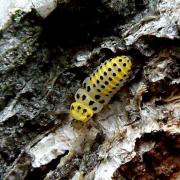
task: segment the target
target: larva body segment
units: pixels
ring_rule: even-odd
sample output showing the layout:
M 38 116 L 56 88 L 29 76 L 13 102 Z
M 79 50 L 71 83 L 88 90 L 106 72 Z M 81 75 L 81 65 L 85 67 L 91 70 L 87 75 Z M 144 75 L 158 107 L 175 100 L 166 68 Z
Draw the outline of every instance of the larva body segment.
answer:
M 118 91 L 123 84 L 123 83 L 128 77 L 130 73 L 132 65 L 132 63 L 129 57 L 125 56 L 117 56 L 117 57 L 107 60 L 103 63 L 95 70 L 93 74 L 86 78 L 83 83 L 83 87 L 78 90 L 75 95 L 75 98 L 76 102 L 72 103 L 70 113 L 71 111 L 71 115 L 74 119 L 79 120 L 85 122 L 89 120 L 93 115 L 94 113 L 98 113 L 110 100 L 113 95 Z
M 95 114 L 96 113 L 99 112 L 103 107 L 103 105 L 99 103 L 100 102 L 94 100 L 94 98 L 93 98 L 89 95 L 85 89 L 81 89 L 80 87 L 76 93 L 75 98 L 76 102 L 80 101 L 81 102 L 87 106 L 91 107 L 91 108 Z

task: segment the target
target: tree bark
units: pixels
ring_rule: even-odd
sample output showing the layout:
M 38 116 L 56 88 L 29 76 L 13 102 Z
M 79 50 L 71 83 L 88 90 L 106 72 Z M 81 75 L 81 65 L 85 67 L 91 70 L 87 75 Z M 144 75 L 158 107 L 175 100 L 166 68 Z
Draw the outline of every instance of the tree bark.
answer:
M 180 4 L 178 0 L 144 0 L 140 1 L 130 0 L 100 0 L 96 1 L 88 0 L 62 1 L 48 0 L 6 1 L 0 0 L 0 105 L 0 179 L 26 179 L 53 179 L 94 180 L 127 179 L 161 179 L 178 180 L 180 176 L 180 74 L 180 51 L 179 47 L 180 31 Z M 120 55 L 127 55 L 132 59 L 133 65 L 131 76 L 120 90 L 102 110 L 86 123 L 74 121 L 69 113 L 69 108 L 74 99 L 74 95 L 85 78 L 89 76 L 98 65 L 108 59 Z

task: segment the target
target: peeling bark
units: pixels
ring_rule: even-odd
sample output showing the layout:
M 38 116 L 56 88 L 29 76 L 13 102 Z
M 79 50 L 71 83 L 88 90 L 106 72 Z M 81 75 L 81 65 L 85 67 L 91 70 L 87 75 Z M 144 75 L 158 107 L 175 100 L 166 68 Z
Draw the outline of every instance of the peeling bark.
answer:
M 167 179 L 172 180 L 180 178 L 180 153 L 180 91 L 180 54 L 179 43 L 180 23 L 179 19 L 180 11 L 180 4 L 178 0 L 149 0 L 137 1 L 115 0 L 81 1 L 29 0 L 21 2 L 15 1 L 0 1 L 0 77 L 0 179 L 52 179 L 71 179 L 75 180 L 84 179 L 106 180 L 115 179 Z M 124 54 L 130 56 L 133 60 L 133 67 L 131 77 L 121 90 L 115 95 L 107 106 L 87 123 L 74 122 L 69 114 L 69 106 L 73 102 L 75 93 L 85 78 L 102 62 L 111 57 Z

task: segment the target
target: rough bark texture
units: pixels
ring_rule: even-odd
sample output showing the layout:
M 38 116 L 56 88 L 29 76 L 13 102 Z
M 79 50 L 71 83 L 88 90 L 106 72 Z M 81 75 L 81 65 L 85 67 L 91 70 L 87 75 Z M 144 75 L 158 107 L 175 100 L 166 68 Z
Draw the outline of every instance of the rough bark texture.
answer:
M 74 0 L 64 1 L 46 0 L 6 1 L 0 0 L 0 106 L 0 179 L 15 179 L 19 180 L 42 179 L 49 180 L 62 179 L 85 180 L 136 179 L 140 180 L 145 179 L 161 179 L 176 180 L 180 179 L 180 45 L 180 19 L 180 2 L 176 0 L 139 0 Z M 87 123 L 80 123 L 72 120 L 69 114 L 69 106 L 74 100 L 74 95 L 84 79 L 102 62 L 109 58 L 122 54 L 130 56 L 133 60 L 132 76 L 122 89 L 115 95 L 107 106 Z

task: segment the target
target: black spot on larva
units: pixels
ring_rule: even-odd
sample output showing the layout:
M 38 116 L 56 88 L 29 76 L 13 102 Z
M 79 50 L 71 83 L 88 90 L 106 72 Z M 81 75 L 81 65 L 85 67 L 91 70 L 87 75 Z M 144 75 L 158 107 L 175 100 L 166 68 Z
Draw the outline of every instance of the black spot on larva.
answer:
M 86 113 L 87 111 L 87 109 L 83 109 L 83 113 Z
M 100 76 L 100 79 L 103 80 L 103 76 Z
M 86 83 L 85 84 L 84 82 L 83 87 L 86 88 Z
M 120 79 L 120 81 L 123 81 L 123 79 Z
M 119 59 L 119 62 L 122 62 L 122 59 Z
M 97 110 L 97 107 L 94 107 L 93 109 L 94 111 Z
M 119 84 L 116 84 L 116 86 L 119 86 Z
M 97 80 L 97 84 L 98 83 L 101 81 Z
M 126 67 L 126 63 L 123 63 L 123 66 Z
M 94 85 L 93 83 L 93 87 L 96 87 L 95 83 Z
M 90 101 L 89 104 L 89 105 L 93 105 L 94 103 L 94 101 Z
M 107 81 L 105 81 L 105 85 L 108 85 L 110 83 Z
M 110 96 L 106 94 L 105 96 Z
M 86 98 L 86 96 L 84 94 L 82 97 L 82 100 L 85 100 Z
M 113 76 L 116 76 L 116 73 L 113 73 Z
M 112 81 L 112 79 L 113 78 L 109 77 L 109 80 Z
M 107 60 L 104 64 L 105 66 L 107 64 Z
M 79 110 L 82 108 L 79 106 L 76 108 Z
M 87 90 L 89 93 L 90 89 L 90 86 L 87 86 Z
M 99 92 L 101 92 L 101 90 L 99 89 L 96 90 Z
M 114 86 L 112 89 L 116 89 Z
M 101 88 L 105 88 L 105 86 L 103 85 L 101 85 Z
M 87 115 L 87 118 L 91 117 L 89 116 L 91 115 Z
M 124 74 L 124 78 L 125 77 L 128 75 Z
M 76 94 L 77 99 L 81 98 L 80 97 L 80 95 L 78 94 Z
M 74 108 L 74 106 L 71 106 L 71 110 L 75 109 Z
M 106 101 L 102 100 L 98 102 L 101 103 L 102 103 L 102 104 Z
M 100 95 L 95 95 L 95 99 L 99 99 L 100 97 Z
M 105 77 L 107 74 L 107 72 L 104 72 Z
M 109 91 L 109 93 L 112 93 L 112 91 Z
M 111 71 L 113 69 L 109 68 L 108 67 L 108 71 Z
M 117 66 L 115 62 L 113 65 L 114 67 Z
M 130 72 L 132 70 L 130 69 L 127 71 Z
M 92 80 L 92 77 L 90 77 L 90 80 Z
M 122 69 L 118 68 L 118 72 L 121 72 L 121 70 Z

